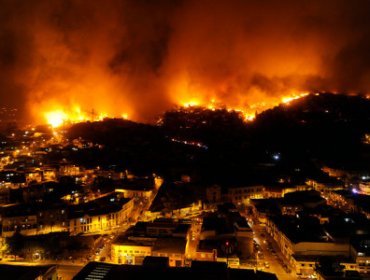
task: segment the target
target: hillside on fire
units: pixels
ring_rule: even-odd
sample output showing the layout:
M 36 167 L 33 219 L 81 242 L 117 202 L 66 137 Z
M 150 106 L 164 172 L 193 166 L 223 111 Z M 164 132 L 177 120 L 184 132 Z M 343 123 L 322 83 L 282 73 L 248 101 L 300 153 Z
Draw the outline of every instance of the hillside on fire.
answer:
M 277 174 L 282 172 L 291 173 L 295 170 L 313 172 L 322 165 L 326 165 L 354 169 L 361 169 L 369 165 L 370 159 L 370 151 L 366 139 L 370 125 L 370 100 L 361 97 L 327 93 L 313 94 L 286 104 L 282 104 L 257 115 L 253 122 L 245 122 L 239 112 L 223 109 L 211 110 L 206 108 L 196 107 L 181 108 L 166 112 L 156 125 L 143 124 L 121 119 L 107 119 L 102 122 L 89 122 L 72 125 L 67 134 L 70 139 L 80 139 L 101 145 L 99 149 L 95 147 L 74 152 L 69 155 L 86 164 L 95 164 L 118 166 L 144 172 L 150 170 L 176 178 L 183 174 L 190 174 L 197 180 L 213 183 L 223 182 L 234 183 L 242 183 L 249 173 L 257 176 L 264 169 L 269 169 L 269 175 Z

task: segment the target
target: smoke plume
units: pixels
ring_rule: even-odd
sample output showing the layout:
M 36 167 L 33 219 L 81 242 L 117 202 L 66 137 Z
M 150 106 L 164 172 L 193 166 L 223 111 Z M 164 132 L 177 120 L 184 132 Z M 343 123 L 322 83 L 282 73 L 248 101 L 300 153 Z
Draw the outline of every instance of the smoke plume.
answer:
M 107 1 L 91 0 L 0 0 L 0 105 L 20 107 L 25 118 L 33 117 L 35 121 L 41 121 L 40 111 L 52 108 L 71 108 L 78 106 L 78 110 L 103 112 L 112 115 L 128 114 L 132 119 L 149 122 L 174 105 L 194 100 L 206 103 L 212 100 L 230 107 L 257 110 L 278 100 L 283 96 L 302 91 L 332 91 L 368 93 L 370 89 L 370 19 L 368 15 L 370 1 L 364 0 L 351 1 L 345 0 L 230 0 L 111 0 Z

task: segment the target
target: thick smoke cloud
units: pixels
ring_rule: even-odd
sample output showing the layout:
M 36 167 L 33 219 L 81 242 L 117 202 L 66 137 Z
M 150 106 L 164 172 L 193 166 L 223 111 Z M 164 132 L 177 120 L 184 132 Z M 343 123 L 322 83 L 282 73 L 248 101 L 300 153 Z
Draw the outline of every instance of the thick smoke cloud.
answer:
M 152 121 L 162 112 L 177 103 L 195 98 L 205 101 L 215 99 L 220 103 L 232 107 L 254 108 L 253 104 L 264 104 L 295 91 L 339 91 L 367 93 L 370 89 L 370 16 L 370 1 L 364 0 L 351 1 L 345 0 L 283 0 L 183 0 L 112 0 L 106 1 L 88 0 L 0 0 L 0 104 L 21 107 L 25 117 L 33 116 L 37 118 L 40 110 L 59 106 L 72 107 L 78 104 L 82 110 L 94 110 L 116 115 L 126 112 L 135 120 Z

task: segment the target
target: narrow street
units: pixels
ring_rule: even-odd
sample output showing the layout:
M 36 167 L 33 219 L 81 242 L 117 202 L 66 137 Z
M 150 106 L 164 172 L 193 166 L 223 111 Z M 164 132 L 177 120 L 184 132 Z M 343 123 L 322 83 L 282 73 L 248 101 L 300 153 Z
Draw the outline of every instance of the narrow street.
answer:
M 260 253 L 258 259 L 257 257 L 258 263 L 258 268 L 263 270 L 269 272 L 276 274 L 279 280 L 292 280 L 297 279 L 292 272 L 288 273 L 283 266 L 288 264 L 283 262 L 285 261 L 279 250 L 275 242 L 265 231 L 264 226 L 258 225 L 253 225 L 252 228 L 255 234 L 254 240 L 258 244 Z
M 202 224 L 201 219 L 197 218 L 195 218 L 192 223 L 191 226 L 189 240 L 187 249 L 186 253 L 186 257 L 189 259 L 191 259 L 195 257 L 196 252 L 199 241 Z

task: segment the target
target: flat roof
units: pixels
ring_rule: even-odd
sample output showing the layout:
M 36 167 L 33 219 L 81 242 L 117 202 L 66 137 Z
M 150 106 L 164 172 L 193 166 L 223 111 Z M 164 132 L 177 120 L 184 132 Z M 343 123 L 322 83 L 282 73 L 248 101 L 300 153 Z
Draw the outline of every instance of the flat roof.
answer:
M 154 266 L 156 265 L 119 265 L 95 262 L 89 262 L 72 280 L 86 280 L 90 279 L 111 280 L 131 279 L 136 280 L 158 279 L 165 280 L 190 280 L 188 279 L 197 280 L 237 280 L 242 279 L 257 280 L 278 280 L 275 274 L 251 270 L 241 269 L 227 269 L 225 263 L 209 262 L 193 262 L 191 267 L 165 267 L 162 265 Z
M 112 193 L 102 197 L 89 202 L 71 206 L 69 210 L 68 218 L 77 218 L 82 217 L 85 215 L 94 216 L 107 214 L 117 212 L 122 209 L 123 205 L 129 202 L 131 199 L 122 197 L 116 193 Z
M 36 279 L 40 276 L 42 276 L 50 270 L 52 269 L 56 269 L 56 265 L 40 265 L 32 266 L 18 265 L 4 264 L 0 264 L 0 271 L 1 279 Z
M 282 215 L 281 216 L 271 217 L 271 219 L 279 229 L 282 232 L 294 243 L 305 242 L 332 242 L 325 233 L 324 228 L 320 224 L 318 219 L 313 217 L 308 217 L 298 218 L 294 216 Z

